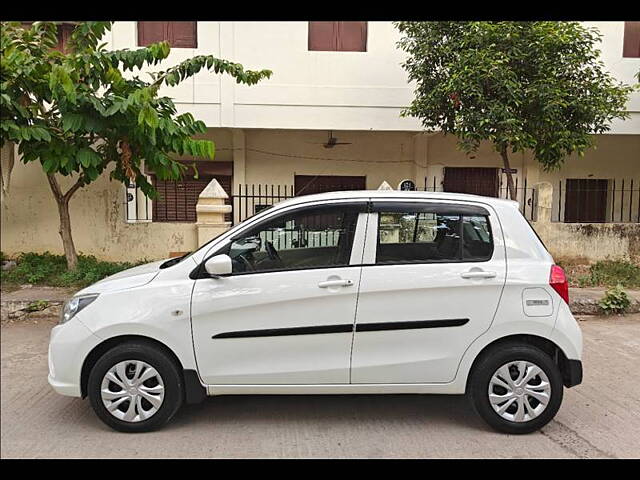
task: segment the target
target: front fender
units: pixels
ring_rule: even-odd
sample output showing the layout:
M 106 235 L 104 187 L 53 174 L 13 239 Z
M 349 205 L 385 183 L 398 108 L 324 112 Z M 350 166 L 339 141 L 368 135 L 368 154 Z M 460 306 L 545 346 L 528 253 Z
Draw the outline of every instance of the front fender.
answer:
M 92 333 L 104 341 L 116 337 L 130 335 L 147 337 L 162 343 L 174 353 L 185 369 L 196 369 L 191 332 L 190 313 L 190 300 L 193 280 L 179 281 L 171 280 L 164 282 L 157 279 L 145 286 L 122 291 L 101 293 L 96 301 L 78 314 L 81 321 Z

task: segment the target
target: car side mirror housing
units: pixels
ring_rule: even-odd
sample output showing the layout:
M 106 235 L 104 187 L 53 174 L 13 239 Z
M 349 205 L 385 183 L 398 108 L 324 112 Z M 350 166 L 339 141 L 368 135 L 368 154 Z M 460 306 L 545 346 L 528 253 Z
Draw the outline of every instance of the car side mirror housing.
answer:
M 205 263 L 205 269 L 208 274 L 214 277 L 217 277 L 232 274 L 232 260 L 228 255 L 224 254 L 220 254 L 212 257 L 208 259 Z

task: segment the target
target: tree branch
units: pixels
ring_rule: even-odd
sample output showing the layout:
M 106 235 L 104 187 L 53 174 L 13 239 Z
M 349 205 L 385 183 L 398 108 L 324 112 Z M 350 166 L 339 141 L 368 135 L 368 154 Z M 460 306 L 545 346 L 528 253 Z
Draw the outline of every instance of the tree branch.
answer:
M 47 178 L 51 187 L 52 192 L 58 201 L 68 202 L 72 195 L 80 188 L 84 185 L 84 179 L 82 175 L 78 179 L 70 189 L 65 193 L 63 193 L 57 180 L 54 173 L 47 173 Z
M 75 192 L 84 185 L 84 179 L 82 175 L 82 173 L 79 178 L 76 182 L 64 195 L 65 200 L 68 201 Z

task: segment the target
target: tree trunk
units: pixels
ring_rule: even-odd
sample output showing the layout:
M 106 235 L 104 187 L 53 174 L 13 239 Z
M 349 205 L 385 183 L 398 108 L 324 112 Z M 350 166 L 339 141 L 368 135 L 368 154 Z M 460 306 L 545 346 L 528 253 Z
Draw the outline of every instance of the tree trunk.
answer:
M 50 186 L 58 207 L 60 223 L 59 233 L 62 239 L 64 252 L 67 262 L 67 266 L 69 270 L 74 270 L 77 268 L 78 258 L 72 236 L 69 209 L 69 201 L 71 197 L 80 186 L 81 184 L 79 180 L 66 194 L 62 193 L 54 174 L 47 174 Z
M 508 156 L 507 151 L 507 146 L 500 146 L 500 154 L 503 160 L 505 170 L 507 178 L 507 184 L 509 195 L 511 200 L 517 201 L 517 193 L 515 189 Z
M 67 199 L 58 202 L 58 208 L 60 220 L 60 226 L 59 233 L 62 239 L 65 256 L 67 260 L 67 265 L 69 270 L 76 270 L 78 261 L 77 254 L 73 240 L 71 231 L 71 227 L 69 211 L 69 204 Z

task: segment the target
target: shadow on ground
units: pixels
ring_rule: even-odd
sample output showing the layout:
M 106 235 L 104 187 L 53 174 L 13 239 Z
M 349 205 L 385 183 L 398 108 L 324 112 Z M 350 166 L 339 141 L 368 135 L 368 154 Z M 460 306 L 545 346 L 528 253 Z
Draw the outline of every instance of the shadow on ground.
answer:
M 209 397 L 200 404 L 183 406 L 166 428 L 180 428 L 204 421 L 221 424 L 245 422 L 255 424 L 270 424 L 275 420 L 286 423 L 322 422 L 327 423 L 360 422 L 367 423 L 381 421 L 387 423 L 422 422 L 432 424 L 457 425 L 485 431 L 489 429 L 476 414 L 466 396 L 457 395 L 226 395 L 217 397 Z

